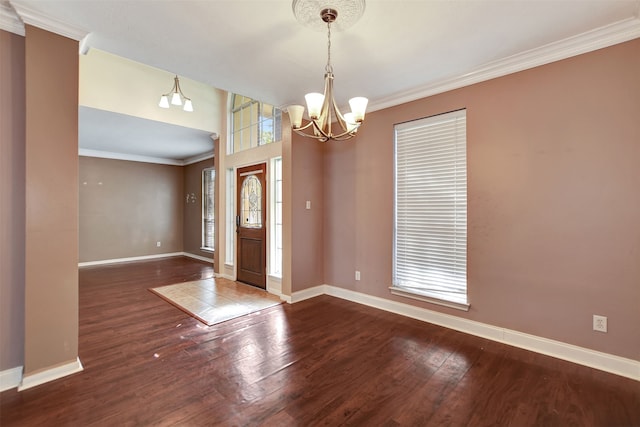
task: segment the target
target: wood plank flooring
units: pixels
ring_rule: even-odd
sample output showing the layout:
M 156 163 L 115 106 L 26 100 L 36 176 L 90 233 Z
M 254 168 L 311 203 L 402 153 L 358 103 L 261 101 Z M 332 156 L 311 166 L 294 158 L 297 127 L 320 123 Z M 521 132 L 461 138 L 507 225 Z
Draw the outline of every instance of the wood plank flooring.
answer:
M 21 392 L 10 390 L 0 394 L 0 426 L 214 426 L 312 426 L 316 425 L 409 426 L 640 426 L 640 383 L 638 382 L 328 296 L 319 297 L 291 305 L 284 304 L 208 327 L 152 294 L 147 288 L 213 276 L 211 266 L 195 260 L 181 257 L 80 269 L 80 327 L 79 356 L 85 368 L 83 372 Z

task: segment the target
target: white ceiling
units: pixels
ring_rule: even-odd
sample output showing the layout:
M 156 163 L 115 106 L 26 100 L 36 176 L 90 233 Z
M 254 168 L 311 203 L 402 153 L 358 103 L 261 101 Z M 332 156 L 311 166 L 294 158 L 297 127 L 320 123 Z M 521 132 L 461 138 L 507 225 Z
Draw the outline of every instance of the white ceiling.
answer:
M 370 100 L 370 109 L 378 109 L 426 96 L 439 88 L 475 81 L 471 77 L 485 71 L 510 64 L 514 71 L 527 67 L 512 65 L 542 52 L 558 52 L 557 46 L 571 46 L 572 40 L 584 41 L 587 50 L 602 46 L 588 46 L 589 40 L 626 31 L 626 39 L 640 36 L 640 0 L 367 0 L 365 13 L 360 20 L 344 31 L 332 31 L 332 60 L 335 76 L 335 95 L 341 106 L 352 96 L 367 96 Z M 294 103 L 303 103 L 304 93 L 322 90 L 324 68 L 326 61 L 326 32 L 314 30 L 301 25 L 292 14 L 291 0 L 184 0 L 180 1 L 50 0 L 12 0 L 11 4 L 89 32 L 87 45 L 232 92 L 238 93 L 282 107 Z M 338 0 L 316 0 L 319 9 Z M 550 54 L 542 62 L 557 59 Z
M 125 154 L 127 159 L 151 162 L 182 164 L 199 158 L 206 153 L 213 155 L 213 141 L 211 132 L 150 120 L 84 106 L 79 107 L 79 144 L 82 154 L 103 157 L 113 157 L 116 153 Z M 115 156 L 121 158 L 126 158 L 122 156 Z

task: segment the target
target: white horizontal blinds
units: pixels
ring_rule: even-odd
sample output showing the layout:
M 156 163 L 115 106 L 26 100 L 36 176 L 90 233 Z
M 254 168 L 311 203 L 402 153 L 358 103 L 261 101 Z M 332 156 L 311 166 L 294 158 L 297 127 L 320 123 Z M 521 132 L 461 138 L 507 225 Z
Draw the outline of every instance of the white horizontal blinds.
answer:
M 466 110 L 452 112 L 395 126 L 396 185 L 394 255 L 394 286 L 413 293 L 463 304 L 467 303 L 466 257 L 467 207 L 466 146 Z
M 214 249 L 214 200 L 215 178 L 215 169 L 204 169 L 203 172 L 203 238 L 202 247 L 210 249 Z

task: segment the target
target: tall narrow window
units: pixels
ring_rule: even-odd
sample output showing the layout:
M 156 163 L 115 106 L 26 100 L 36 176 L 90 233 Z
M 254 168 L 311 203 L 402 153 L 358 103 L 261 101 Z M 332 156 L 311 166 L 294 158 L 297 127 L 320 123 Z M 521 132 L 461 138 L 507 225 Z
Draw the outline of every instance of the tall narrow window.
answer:
M 461 110 L 395 126 L 395 211 L 393 293 L 426 300 L 468 310 L 466 265 L 467 219 L 466 134 L 466 110 Z
M 202 208 L 202 249 L 214 251 L 215 243 L 214 214 L 214 200 L 215 178 L 215 170 L 212 168 L 207 168 L 202 171 L 202 199 L 203 203 Z
M 270 247 L 271 245 L 270 256 L 270 275 L 278 277 L 282 277 L 282 234 L 283 230 L 282 217 L 282 158 L 276 158 L 272 160 L 271 187 L 272 196 L 271 230 Z
M 235 188 L 234 184 L 235 174 L 233 168 L 229 168 L 226 172 L 226 227 L 225 250 L 226 254 L 225 259 L 225 264 L 229 265 L 233 265 L 234 261 L 234 253 L 235 225 Z

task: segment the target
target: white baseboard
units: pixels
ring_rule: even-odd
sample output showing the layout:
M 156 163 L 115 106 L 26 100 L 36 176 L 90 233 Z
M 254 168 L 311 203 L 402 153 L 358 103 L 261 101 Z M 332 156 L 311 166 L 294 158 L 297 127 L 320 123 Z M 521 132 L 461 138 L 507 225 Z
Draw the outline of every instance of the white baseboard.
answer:
M 18 387 L 18 391 L 22 391 L 63 377 L 82 371 L 83 367 L 78 357 L 76 360 L 72 362 L 59 366 L 32 374 L 25 375 L 22 379 L 22 381 Z
M 235 277 L 233 277 L 233 276 L 221 273 L 217 273 L 216 272 L 215 277 L 218 277 L 233 281 L 235 281 Z
M 325 285 L 320 285 L 314 287 L 305 289 L 300 291 L 293 292 L 291 296 L 291 303 L 295 303 L 318 296 L 325 294 L 330 294 L 328 289 L 333 286 Z M 348 299 L 347 297 L 342 299 Z
M 186 252 L 182 252 L 181 254 L 187 257 L 188 257 L 202 261 L 207 262 L 213 263 L 213 258 L 209 258 L 202 256 Z
M 14 388 L 18 387 L 22 379 L 22 373 L 23 369 L 22 365 L 17 367 L 1 371 L 0 372 L 0 392 Z
M 102 260 L 95 261 L 83 262 L 78 263 L 78 267 L 93 266 L 98 265 L 102 265 L 126 262 L 148 260 L 154 259 L 171 257 L 187 255 L 185 252 L 174 252 L 172 253 L 157 254 L 151 255 L 141 256 L 122 258 Z
M 295 303 L 306 299 L 325 294 L 380 309 L 484 338 L 593 368 L 640 381 L 640 361 L 625 358 L 545 338 L 487 324 L 458 317 L 414 306 L 329 285 L 321 285 L 293 293 L 291 300 Z
M 111 259 L 83 262 L 78 263 L 78 267 L 113 264 L 118 263 L 149 260 L 163 258 L 179 256 L 184 256 L 196 259 L 207 262 L 213 262 L 213 259 L 190 253 L 186 252 L 175 252 L 171 253 L 167 253 L 132 257 Z

